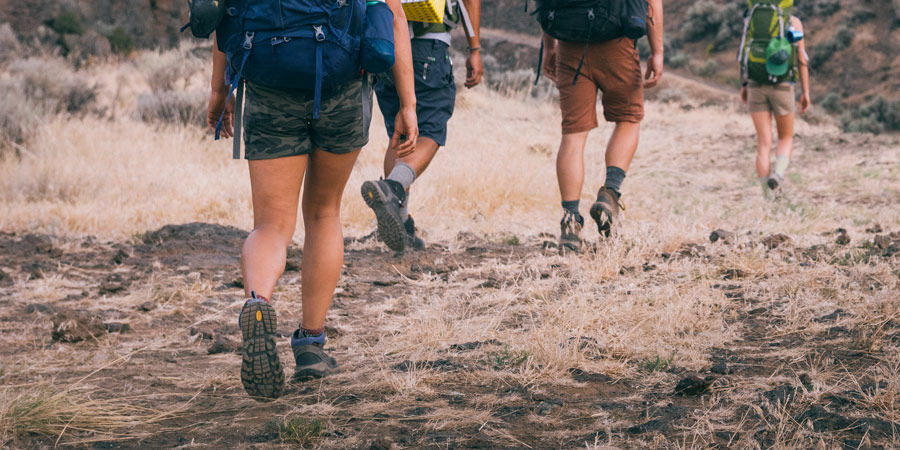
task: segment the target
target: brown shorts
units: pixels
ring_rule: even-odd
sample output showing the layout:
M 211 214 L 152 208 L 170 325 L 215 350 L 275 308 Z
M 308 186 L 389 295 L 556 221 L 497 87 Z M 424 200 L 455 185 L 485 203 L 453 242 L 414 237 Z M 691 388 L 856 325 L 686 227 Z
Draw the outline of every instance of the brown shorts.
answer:
M 558 71 L 557 71 L 563 134 L 569 134 L 587 131 L 597 127 L 598 123 L 596 105 L 598 87 L 602 92 L 602 104 L 605 119 L 609 122 L 627 122 L 638 123 L 642 121 L 644 115 L 643 102 L 643 87 L 639 55 L 631 39 L 621 38 L 611 41 L 590 44 L 585 52 L 585 45 L 577 43 L 559 42 Z M 577 80 L 573 86 L 574 75 L 583 56 L 584 62 Z
M 793 83 L 782 83 L 774 85 L 763 85 L 753 82 L 748 85 L 748 100 L 749 108 L 751 113 L 764 112 L 771 112 L 776 116 L 786 116 L 794 113 L 796 105 L 795 94 L 795 88 Z

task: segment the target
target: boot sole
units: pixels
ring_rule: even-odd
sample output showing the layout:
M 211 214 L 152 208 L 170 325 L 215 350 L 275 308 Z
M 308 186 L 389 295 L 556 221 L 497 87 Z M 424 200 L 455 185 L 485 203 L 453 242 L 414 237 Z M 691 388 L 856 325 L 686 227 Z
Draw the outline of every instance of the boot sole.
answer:
M 405 242 L 405 230 L 403 224 L 395 217 L 388 212 L 386 205 L 387 197 L 376 182 L 371 181 L 367 181 L 362 184 L 361 194 L 367 206 L 373 210 L 376 215 L 379 239 L 383 241 L 392 250 L 398 252 L 404 251 L 406 247 Z
M 241 372 L 241 381 L 246 392 L 256 400 L 265 401 L 277 398 L 283 394 L 285 381 L 283 369 L 277 352 L 275 334 L 277 327 L 277 319 L 274 307 L 264 302 L 253 302 L 245 304 L 241 312 L 240 325 L 243 341 L 242 348 L 243 352 Z
M 774 191 L 775 190 L 779 187 L 779 182 L 775 179 L 770 177 L 767 181 L 767 185 L 770 189 Z
M 607 238 L 611 236 L 614 230 L 614 223 L 612 211 L 603 203 L 599 202 L 595 202 L 590 209 L 590 215 L 597 224 L 599 233 Z

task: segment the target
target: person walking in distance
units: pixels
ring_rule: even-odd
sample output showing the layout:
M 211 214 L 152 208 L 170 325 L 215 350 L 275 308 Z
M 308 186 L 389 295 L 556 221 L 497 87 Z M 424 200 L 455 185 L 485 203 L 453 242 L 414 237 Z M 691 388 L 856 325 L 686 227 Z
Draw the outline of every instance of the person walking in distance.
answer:
M 582 246 L 581 232 L 585 222 L 579 210 L 584 180 L 584 151 L 589 132 L 598 127 L 597 108 L 597 91 L 602 91 L 603 118 L 615 125 L 605 151 L 606 179 L 590 209 L 590 214 L 602 236 L 609 237 L 617 224 L 622 208 L 622 185 L 638 146 L 640 126 L 644 116 L 643 88 L 655 87 L 663 73 L 663 9 L 661 0 L 642 0 L 621 2 L 600 0 L 585 12 L 576 7 L 566 14 L 542 7 L 539 0 L 537 15 L 543 29 L 543 74 L 556 82 L 560 96 L 562 137 L 556 162 L 556 172 L 562 201 L 563 217 L 561 221 L 560 251 L 580 251 Z M 643 78 L 636 40 L 643 33 L 624 29 L 626 22 L 641 24 L 643 18 L 652 53 Z M 610 27 L 581 30 L 576 27 L 602 21 L 593 19 L 601 9 L 609 14 L 622 14 L 623 31 Z M 576 19 L 569 25 L 561 19 L 575 15 Z
M 766 197 L 772 194 L 778 195 L 783 191 L 784 179 L 792 154 L 795 114 L 807 112 L 811 104 L 808 61 L 803 34 L 803 23 L 796 17 L 791 15 L 792 0 L 765 2 L 750 0 L 750 12 L 742 41 L 742 79 L 741 100 L 748 106 L 757 136 L 757 148 L 756 165 L 758 179 Z M 774 165 L 771 160 L 771 150 L 773 138 L 772 125 L 773 115 L 778 139 Z M 795 82 L 799 77 L 801 92 L 798 102 L 795 96 Z M 768 27 L 773 22 L 778 23 L 777 27 Z
M 415 152 L 400 152 L 390 149 L 386 152 L 384 162 L 384 179 L 365 181 L 360 189 L 363 199 L 374 212 L 377 222 L 377 235 L 392 251 L 401 252 L 407 249 L 422 249 L 425 245 L 423 240 L 417 236 L 415 224 L 409 212 L 411 186 L 427 169 L 441 146 L 446 144 L 448 121 L 453 114 L 456 96 L 456 90 L 449 51 L 451 35 L 450 30 L 460 23 L 464 26 L 468 42 L 465 86 L 470 89 L 481 83 L 483 72 L 479 39 L 480 13 L 480 0 L 448 0 L 444 23 L 409 22 L 415 79 L 416 109 L 420 136 Z M 394 117 L 400 104 L 395 79 L 391 74 L 378 74 L 375 86 L 377 100 L 385 121 L 386 132 L 390 135 L 395 133 Z
M 282 0 L 283 8 L 272 9 L 268 2 L 245 3 L 246 15 L 226 17 L 216 32 L 207 125 L 226 137 L 233 137 L 242 110 L 233 106 L 231 91 L 238 84 L 238 104 L 246 82 L 245 143 L 251 184 L 254 225 L 241 250 L 241 269 L 246 299 L 238 318 L 243 340 L 241 379 L 246 392 L 257 399 L 274 399 L 283 393 L 285 377 L 276 347 L 276 312 L 272 302 L 274 289 L 285 268 L 287 248 L 295 232 L 299 201 L 302 207 L 304 231 L 302 267 L 302 320 L 290 339 L 295 361 L 294 379 L 324 376 L 338 368 L 336 360 L 325 352 L 325 320 L 341 271 L 344 253 L 340 209 L 342 193 L 362 147 L 367 143 L 372 107 L 372 95 L 367 76 L 361 75 L 358 55 L 347 53 L 341 46 L 324 44 L 347 38 L 347 32 L 361 36 L 361 15 L 380 11 L 384 33 L 390 34 L 392 10 L 395 44 L 385 66 L 392 67 L 399 103 L 396 113 L 396 136 L 390 149 L 407 155 L 415 150 L 418 137 L 411 55 L 407 27 L 400 0 L 366 6 L 365 2 L 352 0 L 339 6 L 311 0 Z M 276 46 L 285 50 L 279 54 L 291 61 L 268 60 Z M 225 82 L 226 66 L 231 82 Z M 312 10 L 318 14 L 297 13 Z

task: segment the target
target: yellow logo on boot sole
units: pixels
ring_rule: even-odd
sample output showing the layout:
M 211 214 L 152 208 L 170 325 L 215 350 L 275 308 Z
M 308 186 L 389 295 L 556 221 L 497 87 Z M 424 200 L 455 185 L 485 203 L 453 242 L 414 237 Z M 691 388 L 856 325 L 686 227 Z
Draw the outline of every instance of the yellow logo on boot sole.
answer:
M 257 321 L 261 321 L 262 319 L 262 315 L 261 311 L 258 310 L 256 313 L 256 319 Z

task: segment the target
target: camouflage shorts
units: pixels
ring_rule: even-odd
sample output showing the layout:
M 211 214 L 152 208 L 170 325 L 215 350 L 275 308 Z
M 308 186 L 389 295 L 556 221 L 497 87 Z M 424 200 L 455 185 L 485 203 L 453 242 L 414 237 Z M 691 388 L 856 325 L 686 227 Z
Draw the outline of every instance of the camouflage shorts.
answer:
M 330 93 L 324 93 L 321 100 L 319 119 L 313 119 L 314 97 L 311 91 L 291 91 L 271 88 L 247 82 L 246 105 L 244 109 L 246 160 L 261 160 L 309 154 L 316 148 L 335 154 L 349 153 L 367 144 L 372 111 L 372 92 L 368 82 L 361 79 L 350 82 Z

